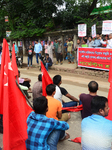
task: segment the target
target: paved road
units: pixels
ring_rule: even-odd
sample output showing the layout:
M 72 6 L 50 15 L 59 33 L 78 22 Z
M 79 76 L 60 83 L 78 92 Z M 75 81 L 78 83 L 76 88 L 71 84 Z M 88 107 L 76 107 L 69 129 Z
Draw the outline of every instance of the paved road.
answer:
M 86 76 L 74 76 L 74 74 L 65 73 L 53 71 L 49 71 L 51 78 L 55 75 L 58 74 L 62 75 L 62 81 L 63 79 L 62 86 L 63 87 L 65 87 L 68 91 L 71 94 L 78 98 L 79 94 L 82 93 L 88 93 L 87 84 L 92 80 L 96 80 L 99 84 L 99 88 L 98 95 L 108 96 L 108 92 L 109 84 L 107 80 L 103 80 L 103 81 L 99 78 L 94 77 L 90 77 L 86 78 Z M 81 119 L 80 112 L 76 112 L 78 113 L 71 113 L 71 118 L 68 122 L 70 126 L 70 128 L 67 132 L 70 134 L 70 138 L 73 139 L 76 137 L 80 137 L 81 135 Z M 26 77 L 31 78 L 32 82 L 31 83 L 31 87 L 37 80 L 38 74 L 41 73 L 37 68 L 33 68 L 28 70 L 26 68 L 22 68 L 21 70 L 20 68 L 21 73 L 21 77 Z M 76 143 L 70 142 L 66 140 L 67 141 L 59 142 L 58 146 L 58 150 L 79 150 L 81 149 L 81 145 Z M 0 146 L 2 146 L 2 135 L 0 135 Z M 65 97 L 62 98 L 66 101 L 68 101 L 70 100 Z

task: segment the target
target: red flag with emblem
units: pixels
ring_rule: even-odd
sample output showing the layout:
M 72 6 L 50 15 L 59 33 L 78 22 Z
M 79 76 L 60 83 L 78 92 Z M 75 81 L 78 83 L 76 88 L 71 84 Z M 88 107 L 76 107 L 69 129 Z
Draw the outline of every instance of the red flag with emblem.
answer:
M 41 60 L 41 64 L 42 78 L 42 88 L 43 96 L 47 96 L 46 91 L 46 89 L 47 85 L 52 84 L 53 84 L 53 82 L 48 73 L 45 67 L 42 62 Z
M 20 90 L 17 86 L 15 80 L 14 73 L 11 64 L 9 56 L 9 52 L 8 45 L 5 39 L 3 41 L 2 62 L 1 66 L 2 70 L 1 69 L 2 84 L 0 87 L 0 97 L 1 95 L 2 99 L 0 99 L 0 111 L 1 109 L 3 110 L 2 115 L 3 113 L 3 146 L 4 150 L 26 150 L 25 140 L 27 139 L 27 125 L 26 121 L 27 117 L 32 110 L 28 105 L 24 96 Z

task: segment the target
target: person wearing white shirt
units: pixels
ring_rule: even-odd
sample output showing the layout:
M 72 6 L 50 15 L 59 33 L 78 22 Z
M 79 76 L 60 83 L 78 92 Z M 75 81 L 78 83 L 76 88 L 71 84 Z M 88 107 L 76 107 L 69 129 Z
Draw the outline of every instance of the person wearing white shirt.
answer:
M 100 39 L 101 43 L 103 44 L 107 44 L 106 48 L 112 48 L 112 33 L 110 33 L 109 38 L 109 40 L 105 41 L 102 40 L 100 36 Z

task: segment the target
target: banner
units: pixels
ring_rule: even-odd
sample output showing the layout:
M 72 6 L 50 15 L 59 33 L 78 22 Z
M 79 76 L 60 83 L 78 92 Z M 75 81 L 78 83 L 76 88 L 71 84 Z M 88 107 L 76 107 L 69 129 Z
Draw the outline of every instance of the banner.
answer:
M 102 28 L 102 34 L 107 35 L 111 33 L 112 33 L 112 20 L 105 20 L 107 21 L 103 21 Z
M 81 67 L 90 68 L 104 70 L 110 71 L 109 70 L 111 59 L 112 53 L 112 49 L 102 48 L 78 48 L 78 66 Z
M 85 24 L 78 24 L 78 37 L 85 37 L 86 35 L 87 25 Z
M 6 31 L 6 37 L 9 37 L 11 33 L 11 31 Z
M 94 24 L 91 28 L 92 39 L 93 38 L 97 37 L 96 36 L 96 24 Z

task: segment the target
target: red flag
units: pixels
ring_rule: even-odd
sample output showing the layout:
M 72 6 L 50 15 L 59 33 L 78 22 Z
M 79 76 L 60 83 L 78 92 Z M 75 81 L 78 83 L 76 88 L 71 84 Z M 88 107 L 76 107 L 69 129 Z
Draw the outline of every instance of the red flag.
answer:
M 112 121 L 112 82 L 110 82 L 110 86 L 108 96 L 108 103 L 110 110 L 109 108 L 109 113 L 107 117 L 105 118 Z
M 75 139 L 71 139 L 71 141 L 77 143 L 81 143 L 81 137 L 76 137 Z
M 80 106 L 75 107 L 77 106 L 73 107 L 62 107 L 62 110 L 64 110 L 72 112 L 77 112 L 83 110 L 83 105 L 78 105 Z
M 4 150 L 26 150 L 25 141 L 27 138 L 27 125 L 26 121 L 27 117 L 32 110 L 28 105 L 27 106 L 26 100 L 22 93 L 17 86 L 15 80 L 14 74 L 12 69 L 10 60 L 9 56 L 9 52 L 8 45 L 5 39 L 4 38 L 3 45 L 3 57 L 5 52 L 6 56 L 5 54 L 5 59 L 2 64 L 1 76 L 3 74 L 3 79 L 2 85 L 0 89 L 1 94 L 3 99 L 1 100 L 0 98 L 0 101 L 3 101 L 2 105 L 0 105 L 0 107 L 3 107 L 3 146 Z
M 47 96 L 46 91 L 46 86 L 50 84 L 53 84 L 53 82 L 48 73 L 41 60 L 41 64 L 42 78 L 42 86 L 43 96 Z
M 18 70 L 16 60 L 15 51 L 15 47 L 13 43 L 12 56 L 12 67 L 14 74 L 15 77 L 18 76 Z
M 109 72 L 109 77 L 108 82 L 109 80 L 110 84 L 108 95 L 108 103 L 110 110 L 109 108 L 109 113 L 107 117 L 105 118 L 112 121 L 112 58 L 111 60 Z

